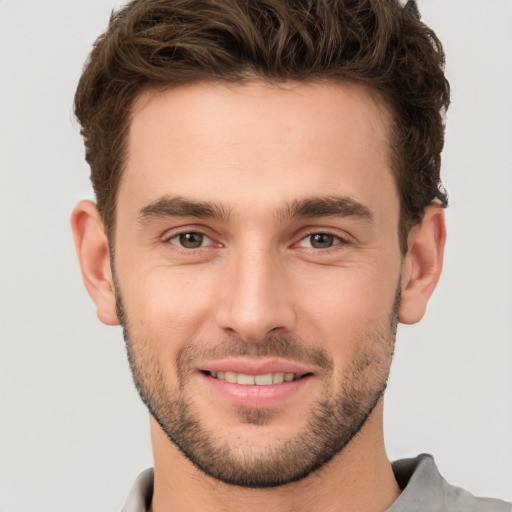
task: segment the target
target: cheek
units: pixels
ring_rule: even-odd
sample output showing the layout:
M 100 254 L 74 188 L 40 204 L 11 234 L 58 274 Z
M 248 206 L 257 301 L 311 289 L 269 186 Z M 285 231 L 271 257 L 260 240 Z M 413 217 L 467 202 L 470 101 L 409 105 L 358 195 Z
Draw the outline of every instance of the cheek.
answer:
M 343 380 L 354 364 L 363 365 L 373 363 L 387 365 L 391 357 L 394 339 L 393 314 L 395 307 L 396 290 L 398 285 L 398 270 L 394 274 L 394 279 L 386 280 L 378 277 L 376 273 L 361 271 L 357 272 L 346 269 L 335 269 L 329 279 L 310 280 L 301 305 L 301 326 L 304 330 L 306 338 L 323 345 L 331 354 L 338 372 L 336 379 Z
M 211 305 L 211 294 L 206 286 L 200 284 L 202 279 L 190 276 L 190 272 L 185 272 L 175 269 L 162 267 L 146 272 L 139 272 L 130 279 L 125 280 L 121 287 L 130 328 L 136 335 L 151 339 L 152 343 L 159 345 L 163 345 L 162 349 L 174 351 L 187 342 L 198 337 L 198 332 L 203 324 Z
M 303 314 L 316 317 L 317 328 L 328 329 L 341 334 L 356 329 L 364 329 L 368 326 L 382 323 L 388 320 L 390 311 L 394 303 L 398 282 L 398 270 L 386 272 L 372 271 L 365 269 L 357 269 L 342 268 L 334 269 L 323 276 L 317 274 L 313 277 L 303 281 L 302 291 L 297 293 Z

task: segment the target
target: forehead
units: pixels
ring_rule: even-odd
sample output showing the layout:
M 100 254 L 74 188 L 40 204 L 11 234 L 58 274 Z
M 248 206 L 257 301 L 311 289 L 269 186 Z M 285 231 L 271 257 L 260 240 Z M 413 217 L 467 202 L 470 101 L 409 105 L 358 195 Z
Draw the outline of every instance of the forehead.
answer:
M 161 91 L 149 91 L 140 96 L 134 104 L 128 140 L 128 159 L 119 192 L 120 203 L 127 194 L 137 209 L 165 194 L 180 195 L 199 200 L 215 201 L 230 207 L 236 203 L 245 201 L 275 208 L 279 200 L 291 201 L 312 195 L 342 194 L 357 199 L 368 199 L 386 192 L 396 196 L 390 165 L 388 134 L 388 112 L 378 95 L 361 85 L 342 83 L 301 84 L 297 83 L 271 84 L 264 82 L 251 82 L 243 85 L 202 83 Z

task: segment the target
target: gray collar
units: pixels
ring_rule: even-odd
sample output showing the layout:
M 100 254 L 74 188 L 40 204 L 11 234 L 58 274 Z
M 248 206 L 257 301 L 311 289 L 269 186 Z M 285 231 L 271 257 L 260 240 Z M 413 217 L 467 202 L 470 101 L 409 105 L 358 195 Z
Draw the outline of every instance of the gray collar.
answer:
M 399 460 L 391 464 L 398 484 L 404 491 L 386 512 L 450 512 L 454 511 L 469 512 L 512 512 L 512 505 L 503 501 L 486 498 L 477 498 L 462 488 L 450 485 L 440 474 L 431 455 L 422 454 L 415 458 Z

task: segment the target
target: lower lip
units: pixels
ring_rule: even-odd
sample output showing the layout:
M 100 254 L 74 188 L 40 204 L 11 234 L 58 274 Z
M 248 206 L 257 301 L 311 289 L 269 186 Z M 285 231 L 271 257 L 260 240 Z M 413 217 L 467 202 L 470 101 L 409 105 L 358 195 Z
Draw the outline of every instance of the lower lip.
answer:
M 300 392 L 308 383 L 311 379 L 313 375 L 308 375 L 293 381 L 269 385 L 244 385 L 232 383 L 212 377 L 206 374 L 200 373 L 201 377 L 213 392 L 230 402 L 233 406 L 251 408 L 264 408 L 278 405 L 292 398 Z

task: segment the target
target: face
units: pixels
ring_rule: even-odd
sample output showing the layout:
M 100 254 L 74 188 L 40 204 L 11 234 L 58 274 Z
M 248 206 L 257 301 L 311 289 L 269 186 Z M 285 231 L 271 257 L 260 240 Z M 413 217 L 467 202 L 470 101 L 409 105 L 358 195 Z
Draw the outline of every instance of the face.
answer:
M 256 487 L 275 486 L 303 478 L 340 454 L 367 420 L 383 393 L 393 352 L 402 262 L 398 240 L 399 200 L 390 168 L 386 111 L 362 86 L 333 84 L 277 86 L 256 82 L 244 85 L 200 84 L 142 96 L 136 103 L 129 136 L 126 169 L 119 188 L 115 248 L 115 286 L 119 316 L 124 328 L 130 362 L 139 393 L 170 440 L 197 466 L 207 474 L 228 483 Z

